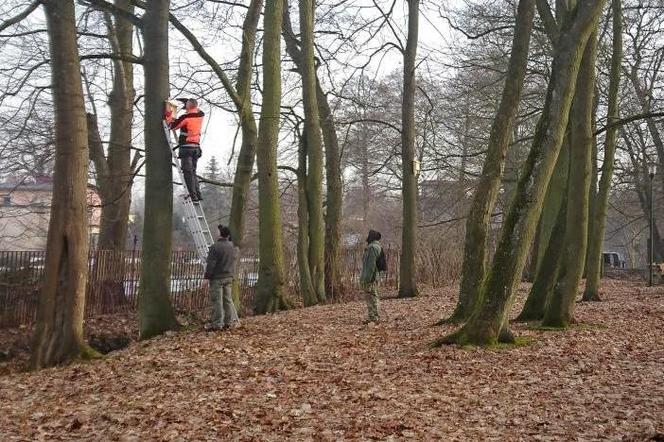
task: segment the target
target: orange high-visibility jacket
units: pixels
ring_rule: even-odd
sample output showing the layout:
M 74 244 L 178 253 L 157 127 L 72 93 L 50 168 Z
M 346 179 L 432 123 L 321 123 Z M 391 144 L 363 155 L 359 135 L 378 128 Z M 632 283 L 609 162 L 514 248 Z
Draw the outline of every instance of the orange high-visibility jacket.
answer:
M 179 139 L 179 147 L 200 147 L 200 142 L 202 126 L 203 125 L 204 113 L 198 109 L 192 109 L 170 124 L 170 128 L 173 130 L 180 130 Z

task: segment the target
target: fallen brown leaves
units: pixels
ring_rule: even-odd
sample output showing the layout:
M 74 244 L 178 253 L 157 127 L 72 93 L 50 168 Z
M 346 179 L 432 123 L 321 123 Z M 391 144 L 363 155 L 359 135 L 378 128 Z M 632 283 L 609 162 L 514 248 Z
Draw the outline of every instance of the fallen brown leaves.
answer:
M 382 303 L 384 323 L 376 327 L 361 327 L 365 307 L 362 302 L 316 307 L 245 320 L 243 329 L 222 333 L 185 332 L 132 345 L 101 360 L 33 373 L 17 373 L 0 377 L 0 430 L 3 440 L 335 440 L 339 439 L 512 440 L 646 440 L 664 429 L 664 289 L 644 289 L 628 282 L 605 281 L 604 302 L 578 305 L 578 325 L 566 332 L 539 331 L 517 323 L 513 328 L 518 335 L 533 337 L 531 345 L 501 350 L 464 349 L 455 347 L 429 348 L 430 342 L 454 328 L 430 326 L 452 308 L 456 291 L 451 288 L 410 300 L 387 300 Z

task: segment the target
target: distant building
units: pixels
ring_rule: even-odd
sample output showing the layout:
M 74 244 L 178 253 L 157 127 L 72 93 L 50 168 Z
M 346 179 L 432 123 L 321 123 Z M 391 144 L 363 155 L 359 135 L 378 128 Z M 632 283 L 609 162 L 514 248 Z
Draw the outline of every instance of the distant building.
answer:
M 50 213 L 53 183 L 51 177 L 39 177 L 32 183 L 10 182 L 0 183 L 0 251 L 14 250 L 19 251 L 36 251 L 45 250 Z M 88 185 L 87 197 L 88 205 L 88 217 L 90 241 L 90 247 L 95 249 L 99 233 L 101 209 L 101 203 L 96 186 Z

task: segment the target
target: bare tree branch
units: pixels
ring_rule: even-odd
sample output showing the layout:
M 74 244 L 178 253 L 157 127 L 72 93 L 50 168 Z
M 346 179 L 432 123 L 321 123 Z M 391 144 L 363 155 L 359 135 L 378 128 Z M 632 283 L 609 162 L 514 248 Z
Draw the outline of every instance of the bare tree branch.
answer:
M 4 31 L 7 28 L 13 25 L 18 23 L 30 15 L 42 2 L 41 0 L 35 0 L 24 10 L 20 13 L 13 17 L 11 17 L 0 24 L 0 32 Z

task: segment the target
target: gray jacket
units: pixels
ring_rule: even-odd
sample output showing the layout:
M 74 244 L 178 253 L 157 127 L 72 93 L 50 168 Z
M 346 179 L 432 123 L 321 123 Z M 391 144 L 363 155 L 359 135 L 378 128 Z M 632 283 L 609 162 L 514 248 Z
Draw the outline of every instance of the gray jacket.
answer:
M 210 280 L 231 278 L 235 275 L 235 270 L 238 254 L 238 248 L 234 246 L 232 241 L 225 239 L 220 239 L 210 247 L 207 259 L 207 263 L 204 278 Z

